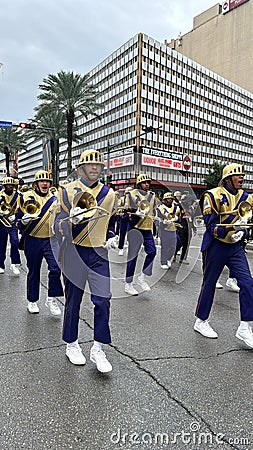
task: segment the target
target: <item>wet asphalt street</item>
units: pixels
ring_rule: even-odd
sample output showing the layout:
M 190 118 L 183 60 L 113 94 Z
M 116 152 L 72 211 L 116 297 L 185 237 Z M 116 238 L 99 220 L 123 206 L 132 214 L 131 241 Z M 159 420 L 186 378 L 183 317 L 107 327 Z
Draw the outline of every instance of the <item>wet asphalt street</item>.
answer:
M 199 250 L 199 237 L 193 239 L 190 254 L 190 265 L 181 267 L 177 261 L 166 273 L 159 266 L 159 246 L 152 278 L 152 290 L 135 297 L 125 296 L 123 282 L 126 256 L 120 257 L 114 249 L 110 251 L 112 282 L 111 319 L 112 344 L 104 349 L 114 369 L 110 374 L 100 374 L 89 360 L 89 352 L 93 338 L 93 307 L 86 292 L 82 305 L 79 341 L 87 360 L 86 365 L 78 367 L 71 364 L 65 355 L 65 345 L 61 338 L 62 318 L 52 318 L 44 305 L 47 294 L 47 273 L 44 265 L 41 283 L 40 313 L 36 315 L 29 314 L 26 308 L 26 268 L 24 257 L 20 276 L 16 277 L 10 272 L 8 259 L 5 273 L 1 275 L 0 312 L 1 323 L 0 378 L 1 409 L 0 414 L 0 450 L 69 450 L 92 450 L 145 449 L 152 450 L 175 449 L 232 449 L 253 450 L 252 418 L 253 352 L 235 337 L 239 319 L 238 295 L 224 286 L 229 272 L 224 270 L 220 280 L 225 288 L 217 290 L 210 322 L 219 335 L 219 339 L 208 339 L 193 331 L 194 313 L 201 282 L 201 264 Z M 247 254 L 251 268 L 253 263 L 253 254 L 250 248 Z M 64 298 L 58 298 L 59 305 L 64 308 Z M 144 256 L 142 251 L 139 261 L 139 270 Z

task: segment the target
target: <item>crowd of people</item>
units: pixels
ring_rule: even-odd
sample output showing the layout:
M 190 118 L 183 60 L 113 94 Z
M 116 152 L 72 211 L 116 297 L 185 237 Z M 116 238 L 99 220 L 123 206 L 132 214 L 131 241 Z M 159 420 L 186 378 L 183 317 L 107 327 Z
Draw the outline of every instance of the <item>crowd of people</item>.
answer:
M 4 275 L 8 236 L 10 241 L 10 268 L 15 276 L 20 276 L 20 251 L 24 251 L 27 268 L 27 309 L 30 314 L 39 314 L 41 265 L 44 258 L 48 268 L 48 294 L 45 304 L 53 316 L 61 316 L 62 312 L 56 298 L 65 296 L 63 328 L 63 339 L 66 344 L 66 356 L 73 365 L 85 365 L 86 359 L 78 342 L 79 328 L 79 314 L 86 283 L 89 287 L 91 300 L 94 306 L 94 341 L 90 351 L 90 359 L 101 373 L 111 372 L 112 368 L 103 347 L 111 342 L 111 337 L 109 321 L 111 292 L 110 287 L 110 265 L 108 255 L 109 249 L 117 249 L 120 257 L 127 251 L 125 278 L 125 293 L 132 296 L 151 289 L 148 279 L 152 274 L 157 251 L 156 238 L 160 241 L 160 266 L 162 270 L 169 270 L 179 254 L 179 264 L 187 264 L 190 240 L 196 231 L 195 217 L 202 214 L 206 230 L 204 234 L 201 251 L 203 256 L 203 280 L 196 310 L 195 331 L 208 338 L 217 338 L 219 334 L 208 324 L 215 291 L 222 271 L 226 265 L 229 269 L 230 288 L 239 293 L 241 319 L 236 336 L 253 349 L 253 335 L 249 322 L 253 320 L 253 300 L 252 279 L 242 243 L 249 229 L 246 218 L 239 213 L 239 205 L 244 202 L 252 210 L 253 198 L 242 189 L 244 170 L 243 165 L 231 164 L 224 168 L 222 178 L 218 187 L 204 193 L 199 203 L 193 195 L 184 195 L 179 191 L 165 192 L 161 199 L 152 190 L 152 178 L 147 174 L 138 174 L 135 186 L 126 188 L 123 197 L 100 181 L 104 165 L 102 154 L 95 150 L 85 150 L 80 157 L 77 169 L 77 179 L 57 188 L 53 186 L 51 174 L 44 170 L 36 172 L 32 187 L 17 187 L 15 178 L 5 177 L 0 186 L 0 274 Z M 145 251 L 143 266 L 134 287 L 136 267 L 141 248 Z

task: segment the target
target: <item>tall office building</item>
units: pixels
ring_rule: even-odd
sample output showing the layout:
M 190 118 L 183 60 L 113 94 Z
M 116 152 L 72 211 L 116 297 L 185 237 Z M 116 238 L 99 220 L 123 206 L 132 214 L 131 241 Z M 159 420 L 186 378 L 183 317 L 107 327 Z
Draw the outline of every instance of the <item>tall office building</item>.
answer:
M 147 172 L 155 180 L 173 189 L 179 187 L 181 183 L 190 184 L 197 193 L 204 189 L 203 180 L 211 165 L 216 161 L 226 163 L 240 159 L 244 162 L 247 174 L 246 183 L 248 188 L 253 189 L 253 164 L 251 152 L 253 94 L 236 85 L 189 58 L 174 50 L 164 43 L 159 42 L 140 32 L 124 44 L 94 68 L 90 72 L 91 81 L 99 85 L 100 101 L 103 106 L 98 112 L 99 117 L 78 118 L 80 143 L 73 146 L 73 167 L 75 166 L 82 150 L 89 147 L 102 151 L 109 162 L 113 183 L 119 188 L 133 183 L 140 172 Z M 66 178 L 66 164 L 65 158 L 66 142 L 61 145 L 60 160 L 61 168 L 60 179 Z M 26 166 L 25 157 L 29 157 L 28 152 L 20 162 L 20 168 Z
M 193 18 L 193 29 L 184 35 L 180 36 L 176 39 L 172 39 L 169 44 L 173 49 L 196 61 L 203 66 L 206 67 L 247 90 L 253 93 L 253 60 L 252 56 L 253 44 L 253 0 L 226 0 L 221 4 L 217 4 Z

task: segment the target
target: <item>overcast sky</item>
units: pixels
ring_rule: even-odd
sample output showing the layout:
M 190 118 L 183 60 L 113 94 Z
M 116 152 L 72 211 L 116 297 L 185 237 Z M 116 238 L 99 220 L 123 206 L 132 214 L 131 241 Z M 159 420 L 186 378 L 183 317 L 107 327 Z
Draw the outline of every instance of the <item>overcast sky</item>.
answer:
M 0 119 L 15 122 L 25 121 L 33 117 L 39 91 L 38 86 L 49 73 L 56 73 L 61 70 L 82 73 L 86 73 L 99 63 L 138 32 L 142 32 L 162 42 L 166 39 L 177 38 L 179 31 L 183 34 L 192 29 L 193 17 L 220 2 L 213 0 L 99 0 L 10 0 L 1 4 L 0 13 L 1 24 L 0 29 Z

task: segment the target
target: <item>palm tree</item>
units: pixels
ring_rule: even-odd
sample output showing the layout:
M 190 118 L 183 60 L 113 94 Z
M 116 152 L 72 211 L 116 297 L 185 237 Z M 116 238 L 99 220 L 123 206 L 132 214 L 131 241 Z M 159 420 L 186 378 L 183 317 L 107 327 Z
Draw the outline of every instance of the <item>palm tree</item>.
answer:
M 73 126 L 76 115 L 79 111 L 86 118 L 90 115 L 96 115 L 95 111 L 101 108 L 101 104 L 98 104 L 97 101 L 99 94 L 97 85 L 91 84 L 89 74 L 82 75 L 69 72 L 60 71 L 56 74 L 49 74 L 38 87 L 42 92 L 37 96 L 38 100 L 42 102 L 40 107 L 50 107 L 51 110 L 58 110 L 62 112 L 66 115 L 67 135 L 67 174 L 69 175 L 72 171 L 72 152 L 73 130 Z
M 31 121 L 36 123 L 36 129 L 28 132 L 30 137 L 37 139 L 42 139 L 42 141 L 50 143 L 51 153 L 51 165 L 54 185 L 57 186 L 59 183 L 59 138 L 67 139 L 66 121 L 66 117 L 61 111 L 51 110 L 49 106 L 42 105 L 44 106 L 39 106 L 34 109 L 37 111 L 35 117 Z M 76 131 L 74 126 L 73 133 L 73 141 L 77 142 L 80 138 L 77 136 Z
M 0 153 L 3 153 L 5 155 L 6 167 L 6 173 L 8 177 L 10 174 L 10 156 L 13 155 L 17 152 L 27 149 L 27 138 L 21 130 L 9 129 L 0 129 Z

